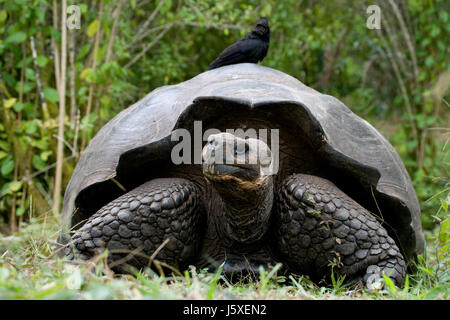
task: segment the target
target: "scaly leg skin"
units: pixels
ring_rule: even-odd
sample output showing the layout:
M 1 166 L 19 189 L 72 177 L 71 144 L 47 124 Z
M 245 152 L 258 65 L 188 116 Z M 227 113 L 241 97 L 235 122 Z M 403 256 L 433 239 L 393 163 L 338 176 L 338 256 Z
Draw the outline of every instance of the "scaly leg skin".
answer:
M 80 258 L 86 260 L 109 248 L 108 263 L 124 260 L 129 260 L 124 262 L 138 268 L 146 267 L 149 263 L 149 259 L 156 250 L 161 249 L 154 259 L 173 266 L 182 266 L 187 264 L 197 252 L 199 242 L 202 207 L 198 191 L 194 184 L 188 180 L 177 178 L 166 178 L 152 180 L 145 183 L 107 204 L 90 217 L 86 222 L 72 237 L 72 243 L 75 248 L 74 252 L 69 248 L 65 249 L 66 256 L 72 260 L 77 252 Z M 134 249 L 136 254 L 130 260 L 125 259 Z M 159 248 L 166 239 L 170 239 L 164 247 Z M 120 265 L 115 271 L 123 272 Z
M 294 174 L 284 180 L 278 194 L 279 199 L 276 218 L 278 235 L 277 240 L 277 248 L 282 254 L 289 267 L 294 271 L 320 278 L 331 273 L 330 262 L 334 263 L 334 271 L 353 279 L 361 278 L 367 288 L 372 289 L 374 283 L 380 283 L 383 279 L 382 274 L 389 276 L 397 286 L 402 287 L 406 270 L 404 259 L 394 241 L 372 214 L 341 191 L 331 182 L 319 177 L 300 174 Z

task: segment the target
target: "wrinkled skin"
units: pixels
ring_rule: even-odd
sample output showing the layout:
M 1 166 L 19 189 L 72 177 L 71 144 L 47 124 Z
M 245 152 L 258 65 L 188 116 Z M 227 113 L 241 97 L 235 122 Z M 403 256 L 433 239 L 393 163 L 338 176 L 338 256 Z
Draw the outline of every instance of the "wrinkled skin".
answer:
M 84 260 L 109 249 L 108 261 L 119 271 L 123 271 L 125 263 L 141 269 L 155 260 L 183 269 L 191 264 L 213 270 L 221 264 L 225 273 L 257 272 L 260 266 L 266 268 L 280 261 L 291 272 L 309 275 L 312 279 L 319 280 L 330 275 L 332 270 L 351 279 L 360 280 L 369 288 L 382 279 L 382 274 L 386 274 L 399 286 L 403 285 L 406 269 L 404 259 L 395 243 L 375 216 L 341 191 L 331 182 L 320 177 L 296 173 L 290 175 L 276 186 L 272 170 L 273 158 L 270 148 L 262 141 L 254 139 L 242 139 L 226 132 L 210 136 L 202 152 L 203 163 L 202 170 L 215 195 L 216 207 L 207 215 L 207 207 L 202 192 L 194 182 L 184 178 L 172 177 L 151 180 L 110 202 L 93 215 L 88 220 L 72 237 L 75 250 L 66 247 L 66 255 L 71 259 L 78 254 Z

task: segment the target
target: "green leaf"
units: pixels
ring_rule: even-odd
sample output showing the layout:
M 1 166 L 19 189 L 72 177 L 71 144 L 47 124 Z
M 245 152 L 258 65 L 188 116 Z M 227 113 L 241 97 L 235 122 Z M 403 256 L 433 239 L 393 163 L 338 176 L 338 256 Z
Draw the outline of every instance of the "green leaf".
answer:
M 10 150 L 10 145 L 5 141 L 0 140 L 0 148 L 7 152 L 11 151 Z
M 383 279 L 385 283 L 385 286 L 392 292 L 396 292 L 397 290 L 397 289 L 394 283 L 391 278 L 387 275 L 383 274 Z
M 40 154 L 41 159 L 46 162 L 47 161 L 49 156 L 54 152 L 50 150 L 51 151 L 45 151 Z
M 35 81 L 36 79 L 35 71 L 34 70 L 30 68 L 26 68 L 25 73 L 27 79 Z
M 448 210 L 448 206 L 447 202 L 441 199 L 441 201 L 440 199 L 441 205 L 445 212 L 449 211 Z
M 440 34 L 441 30 L 440 31 L 439 27 L 435 26 L 433 26 L 430 33 L 431 37 L 435 38 Z
M 88 43 L 88 44 L 83 45 L 80 50 L 78 54 L 78 59 L 82 59 L 86 56 L 89 51 L 91 47 L 91 44 Z
M 22 182 L 20 181 L 12 181 L 9 185 L 9 190 L 12 192 L 16 192 L 20 190 L 22 186 Z
M 433 274 L 429 268 L 421 267 L 423 266 L 418 266 L 418 269 L 423 270 L 421 271 L 425 272 L 430 275 L 433 276 Z
M 24 107 L 24 103 L 20 102 L 18 102 L 14 104 L 13 109 L 17 112 L 18 112 L 22 111 Z
M 13 34 L 6 38 L 5 42 L 8 43 L 15 43 L 17 44 L 22 42 L 26 40 L 26 33 L 22 31 L 20 31 L 13 33 Z
M 1 174 L 5 177 L 11 173 L 13 171 L 14 167 L 14 161 L 11 156 L 10 158 L 3 162 L 3 164 L 0 170 Z
M 36 15 L 37 13 L 37 20 L 42 24 L 44 23 L 45 15 L 45 10 L 37 10 Z
M 111 106 L 110 105 L 111 100 L 110 100 L 109 96 L 105 95 L 103 95 L 100 100 L 103 106 L 107 107 Z
M 23 207 L 19 207 L 16 212 L 16 216 L 20 216 L 18 217 L 22 216 L 25 212 L 25 208 Z
M 25 131 L 26 133 L 31 135 L 37 133 L 38 129 L 38 124 L 34 121 L 30 121 L 25 124 Z
M 81 14 L 82 13 L 86 13 L 88 8 L 89 7 L 85 4 L 81 4 L 79 5 L 80 9 Z
M 10 108 L 16 103 L 17 99 L 15 98 L 11 98 L 9 99 L 4 101 L 4 105 L 6 109 Z
M 83 70 L 80 75 L 80 78 L 90 83 L 95 82 L 96 78 L 96 75 L 94 69 L 90 68 L 87 68 Z
M 410 276 L 406 275 L 404 285 L 403 293 L 406 293 L 404 294 L 408 293 L 409 289 L 409 277 Z
M 89 38 L 93 37 L 96 34 L 98 27 L 99 22 L 98 19 L 96 19 L 92 22 L 91 22 L 87 29 L 87 34 Z
M 41 150 L 47 150 L 48 148 L 48 143 L 46 139 L 44 138 L 40 140 L 32 140 L 32 146 L 37 148 Z
M 21 129 L 16 129 L 13 131 L 15 135 L 20 136 L 22 136 L 23 132 L 23 130 Z
M 439 239 L 439 240 L 442 246 L 448 243 L 450 239 L 450 219 L 445 219 L 441 224 L 440 228 Z
M 440 13 L 440 18 L 441 20 L 444 24 L 447 23 L 448 19 L 448 13 L 444 10 L 443 9 Z M 1 20 L 0 18 L 0 22 L 1 24 Z
M 1 76 L 2 74 L 3 79 L 8 85 L 9 86 L 14 87 L 17 81 L 16 80 L 14 76 L 10 74 L 6 73 L 2 73 Z
M 7 18 L 7 14 L 6 10 L 0 10 L 0 25 L 3 25 Z
M 431 55 L 429 56 L 425 59 L 425 65 L 426 67 L 430 67 L 434 64 L 434 60 L 432 56 Z
M 34 89 L 36 85 L 35 82 L 32 82 L 26 81 L 24 82 L 23 83 L 23 93 L 25 93 L 29 92 Z M 17 82 L 15 86 L 16 91 L 19 92 L 21 90 L 20 87 L 20 82 Z
M 41 67 L 45 67 L 48 62 L 48 58 L 44 56 L 38 56 L 36 60 L 38 66 Z
M 5 152 L 0 150 L 0 160 L 1 160 L 8 156 L 8 153 Z
M 53 38 L 58 42 L 60 42 L 61 38 L 61 34 L 58 29 L 56 29 L 52 27 L 50 27 L 50 31 L 52 38 Z
M 28 81 L 24 82 L 23 91 L 23 93 L 27 93 L 33 90 L 36 86 L 37 85 L 33 82 L 26 82 Z
M 45 166 L 45 162 L 43 161 L 42 160 L 39 155 L 33 155 L 32 161 L 33 165 L 34 168 L 38 170 L 42 170 Z
M 57 90 L 53 88 L 44 88 L 44 95 L 47 100 L 51 102 L 58 102 L 59 100 L 59 94 Z

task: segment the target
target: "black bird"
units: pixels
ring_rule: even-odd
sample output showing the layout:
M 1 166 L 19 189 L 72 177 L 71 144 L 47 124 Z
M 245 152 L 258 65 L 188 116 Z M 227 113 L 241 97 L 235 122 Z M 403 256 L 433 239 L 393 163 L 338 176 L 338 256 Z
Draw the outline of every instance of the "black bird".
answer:
M 268 51 L 270 38 L 270 30 L 268 20 L 267 18 L 260 18 L 257 23 L 256 27 L 249 33 L 241 39 L 228 47 L 210 64 L 209 70 L 228 65 L 240 63 L 256 63 L 263 60 Z

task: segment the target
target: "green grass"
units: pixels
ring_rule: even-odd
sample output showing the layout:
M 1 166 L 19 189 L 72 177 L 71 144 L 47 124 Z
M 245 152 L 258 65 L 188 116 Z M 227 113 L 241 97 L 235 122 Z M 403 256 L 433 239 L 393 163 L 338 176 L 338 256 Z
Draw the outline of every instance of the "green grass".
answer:
M 81 265 L 69 264 L 55 254 L 54 247 L 58 231 L 57 222 L 47 219 L 46 223 L 32 219 L 31 223 L 22 225 L 21 231 L 13 236 L 0 236 L 0 299 L 220 299 L 363 299 L 449 299 L 450 260 L 448 256 L 449 241 L 449 218 L 440 223 L 441 228 L 426 233 L 427 243 L 427 258 L 420 257 L 417 272 L 407 277 L 404 289 L 396 288 L 387 278 L 385 289 L 371 292 L 345 283 L 344 279 L 332 276 L 333 285 L 328 287 L 312 283 L 307 277 L 294 276 L 284 277 L 276 275 L 278 265 L 270 271 L 261 272 L 259 281 L 249 283 L 231 284 L 221 277 L 220 273 L 211 274 L 192 268 L 181 276 L 161 276 L 149 270 L 132 275 L 113 275 L 106 265 L 104 256 L 98 258 L 95 264 L 85 263 Z

